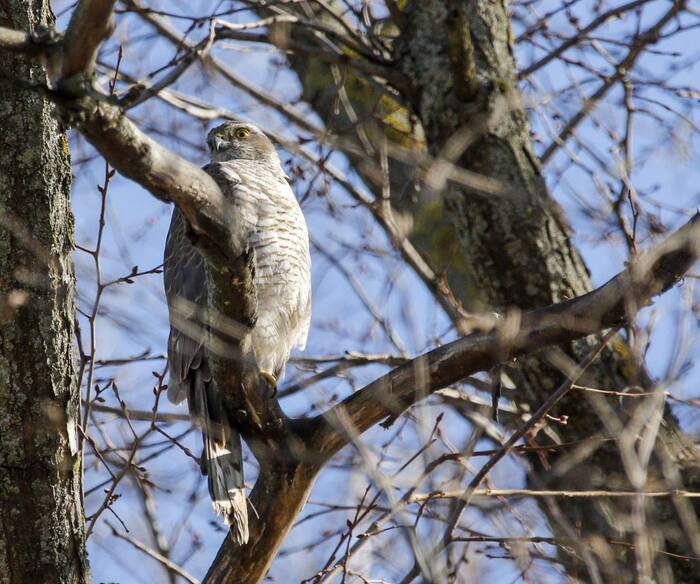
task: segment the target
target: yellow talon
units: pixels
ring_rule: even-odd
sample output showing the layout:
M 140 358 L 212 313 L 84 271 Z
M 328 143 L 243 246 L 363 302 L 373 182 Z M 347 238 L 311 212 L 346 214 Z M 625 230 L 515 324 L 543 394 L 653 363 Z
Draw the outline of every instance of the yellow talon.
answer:
M 269 387 L 273 390 L 272 396 L 276 395 L 277 391 L 277 380 L 276 376 L 268 372 L 264 371 L 260 371 L 260 375 L 265 379 Z

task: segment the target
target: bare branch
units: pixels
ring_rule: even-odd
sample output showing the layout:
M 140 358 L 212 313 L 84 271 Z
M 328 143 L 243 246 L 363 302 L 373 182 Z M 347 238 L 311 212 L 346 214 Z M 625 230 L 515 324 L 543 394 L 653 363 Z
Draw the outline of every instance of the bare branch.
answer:
M 67 80 L 76 75 L 80 75 L 86 78 L 90 78 L 100 44 L 110 33 L 112 29 L 112 22 L 111 17 L 114 4 L 114 0 L 83 0 L 79 4 L 72 16 L 70 23 L 65 35 L 61 73 L 62 79 Z
M 225 242 L 230 223 L 226 221 L 227 212 L 224 197 L 215 181 L 206 173 L 190 162 L 176 155 L 140 131 L 122 112 L 118 107 L 103 100 L 85 97 L 81 114 L 76 121 L 76 125 L 81 132 L 110 163 L 124 175 L 138 183 L 162 201 L 175 203 L 185 215 L 194 231 L 200 235 L 208 234 L 214 241 Z
M 588 115 L 615 84 L 624 78 L 642 53 L 651 45 L 657 42 L 664 27 L 682 11 L 686 5 L 685 0 L 676 0 L 664 14 L 636 40 L 626 55 L 617 65 L 613 74 L 607 77 L 603 83 L 592 96 L 585 100 L 580 110 L 570 119 L 551 144 L 546 148 L 541 157 L 542 162 L 546 163 L 560 146 L 570 137 L 577 127 Z
M 681 278 L 700 256 L 700 221 L 697 216 L 658 247 L 642 255 L 623 272 L 598 289 L 574 299 L 523 314 L 518 329 L 507 334 L 506 339 L 498 326 L 494 331 L 469 335 L 421 356 L 392 371 L 344 400 L 317 418 L 313 443 L 319 445 L 322 457 L 328 458 L 349 442 L 348 430 L 340 420 L 349 420 L 353 432 L 363 432 L 387 417 L 394 416 L 428 394 L 460 380 L 478 371 L 487 370 L 501 362 L 519 355 L 532 353 L 547 346 L 566 343 L 629 321 L 653 296 L 666 290 Z
M 564 42 L 558 47 L 537 61 L 518 73 L 518 78 L 523 79 L 527 77 L 561 55 L 570 48 L 580 43 L 587 38 L 588 34 L 611 19 L 617 17 L 622 14 L 633 10 L 648 2 L 650 0 L 633 0 L 633 1 L 613 8 L 599 15 L 577 33 Z

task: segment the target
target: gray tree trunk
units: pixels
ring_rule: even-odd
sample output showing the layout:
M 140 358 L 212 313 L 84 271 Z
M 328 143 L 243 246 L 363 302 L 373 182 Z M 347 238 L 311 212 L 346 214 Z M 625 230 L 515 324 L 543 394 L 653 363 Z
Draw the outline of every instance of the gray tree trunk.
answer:
M 35 91 L 21 90 L 16 80 L 46 81 L 43 67 L 27 64 L 23 58 L 4 55 L 0 63 L 0 257 L 0 583 L 77 583 L 88 582 L 81 489 L 81 469 L 76 437 L 79 401 L 74 353 L 74 276 L 71 255 L 73 243 L 73 220 L 70 205 L 71 172 L 67 139 L 54 117 L 54 106 Z M 53 20 L 48 1 L 1 0 L 0 5 L 0 26 L 28 31 Z

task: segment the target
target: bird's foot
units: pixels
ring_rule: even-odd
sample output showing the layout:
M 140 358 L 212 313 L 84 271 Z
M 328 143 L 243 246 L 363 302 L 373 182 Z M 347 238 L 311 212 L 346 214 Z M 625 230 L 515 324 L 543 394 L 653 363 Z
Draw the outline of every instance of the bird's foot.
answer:
M 277 384 L 278 382 L 276 376 L 268 372 L 264 371 L 260 371 L 260 375 L 264 378 L 267 383 L 268 387 L 271 391 L 270 396 L 269 394 L 268 399 L 274 398 L 277 394 Z

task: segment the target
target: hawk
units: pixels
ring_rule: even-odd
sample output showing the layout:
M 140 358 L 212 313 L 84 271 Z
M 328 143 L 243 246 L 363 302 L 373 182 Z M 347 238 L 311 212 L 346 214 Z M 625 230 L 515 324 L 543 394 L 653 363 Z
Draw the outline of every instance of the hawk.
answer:
M 308 234 L 305 220 L 271 141 L 260 129 L 249 123 L 227 122 L 211 130 L 207 138 L 212 160 L 203 169 L 212 176 L 236 211 L 232 219 L 246 228 L 248 251 L 254 251 L 254 280 L 258 304 L 258 317 L 252 332 L 252 345 L 261 374 L 275 387 L 283 372 L 293 347 L 305 348 L 311 313 L 311 271 Z M 168 398 L 175 404 L 187 399 L 191 417 L 201 426 L 203 438 L 202 472 L 208 476 L 208 486 L 214 509 L 223 515 L 234 539 L 239 545 L 248 541 L 247 506 L 244 487 L 241 440 L 233 422 L 228 418 L 209 368 L 207 353 L 207 323 L 216 326 L 216 315 L 207 312 L 207 265 L 188 237 L 189 226 L 180 211 L 175 207 L 167 238 L 164 257 L 164 281 L 171 325 L 168 346 L 169 379 Z

